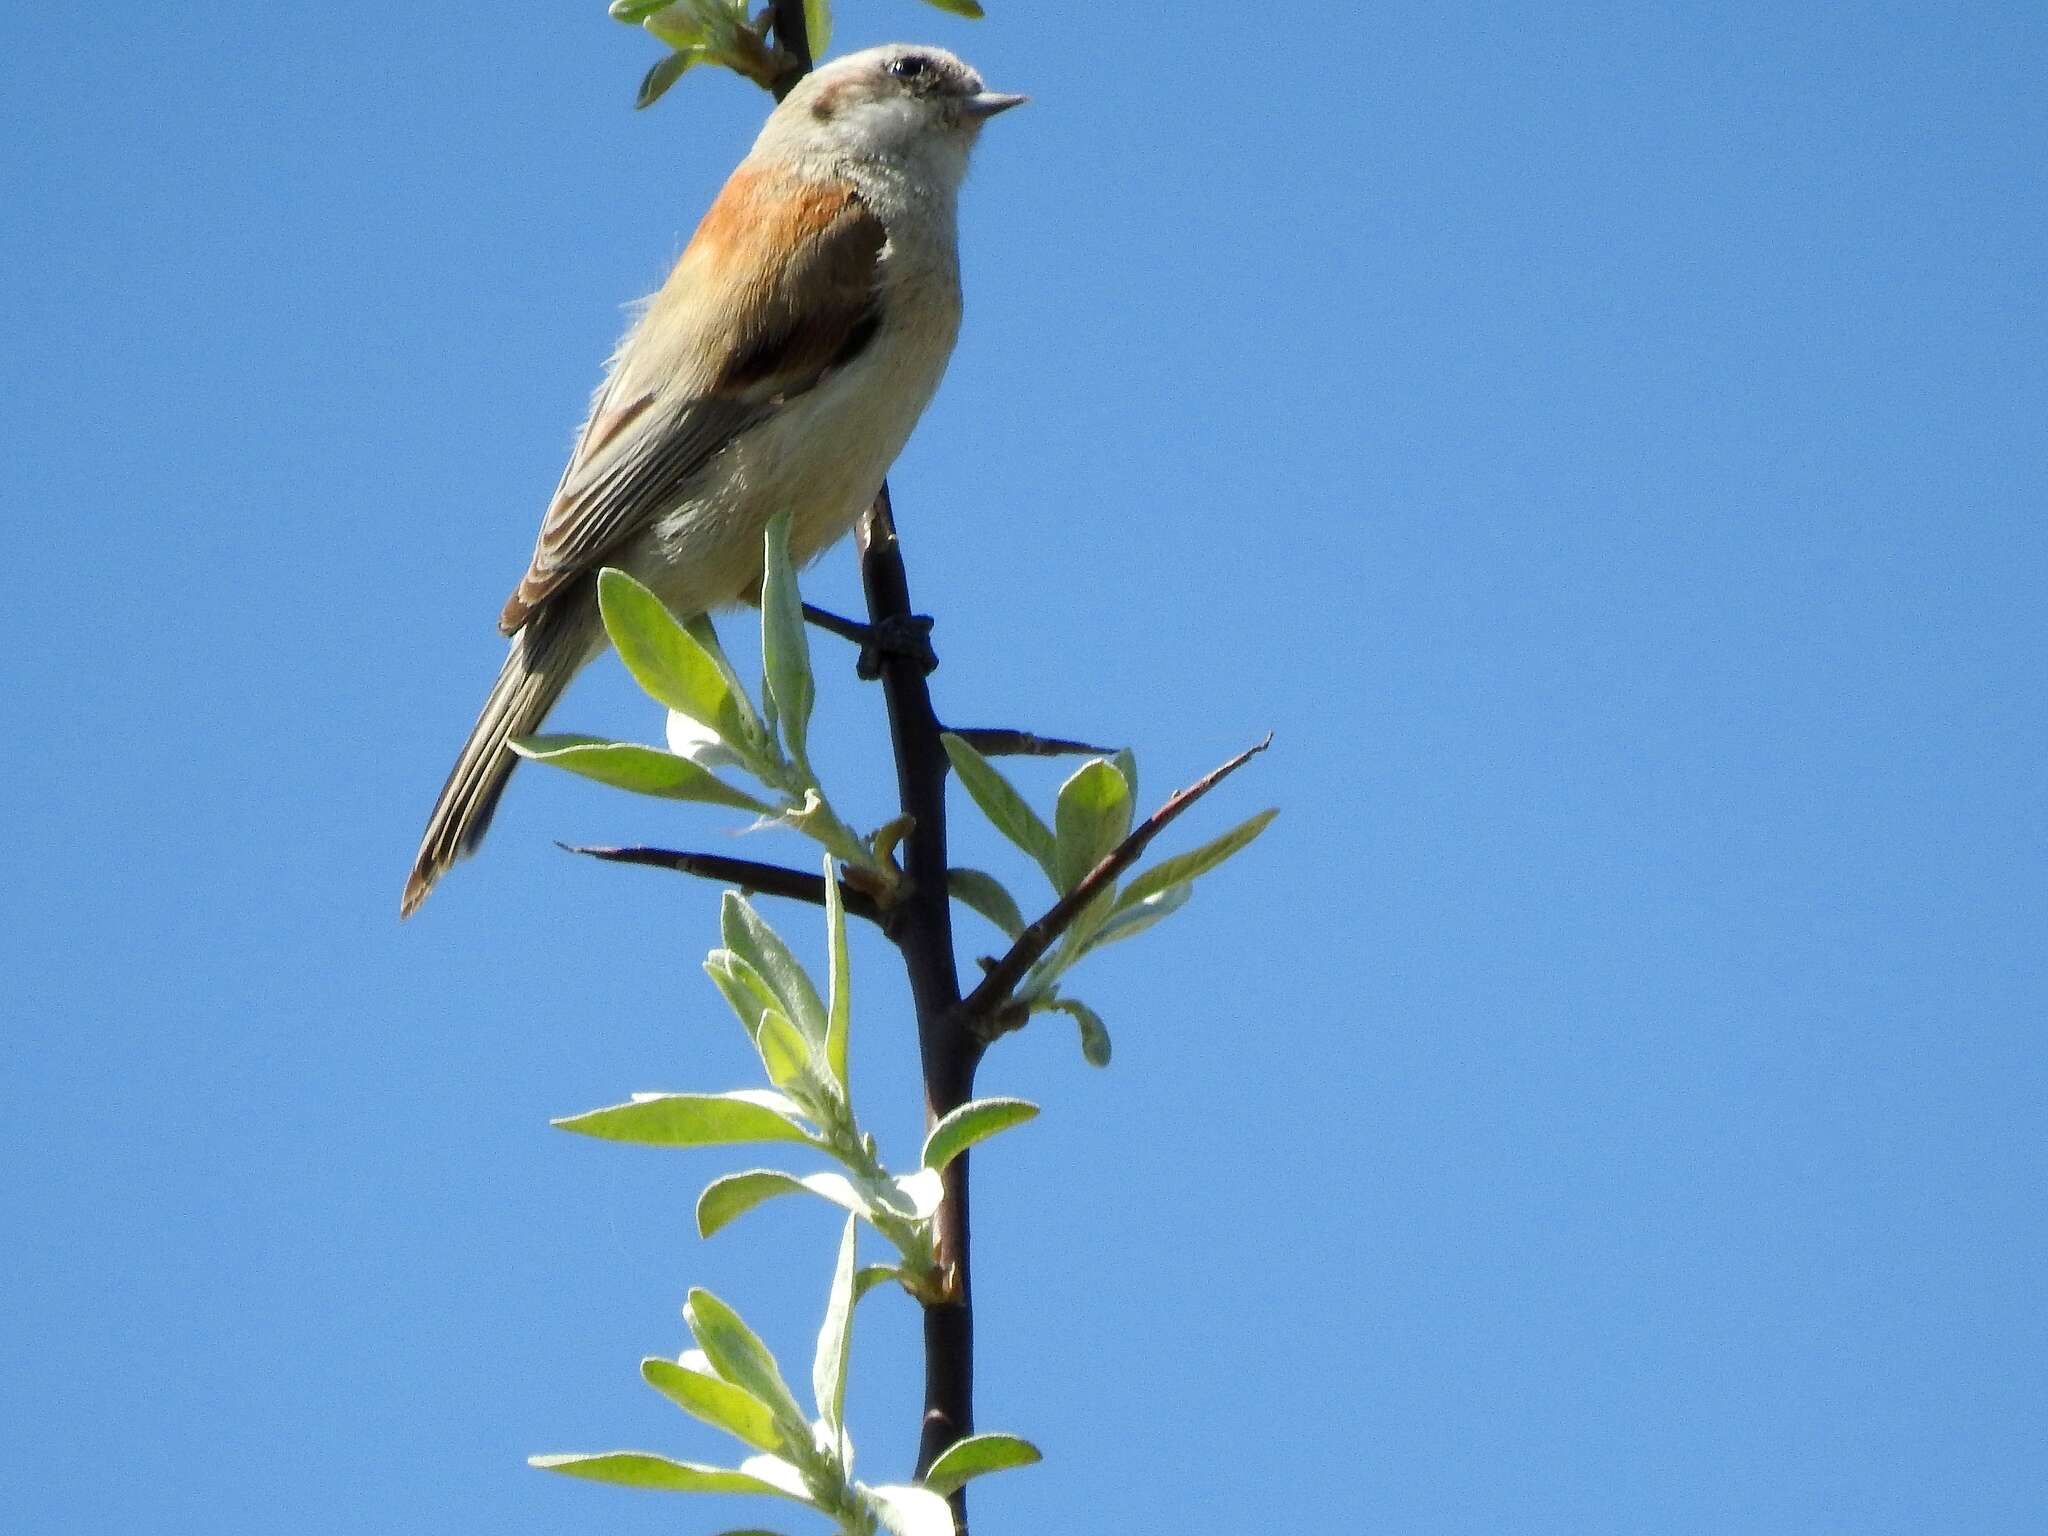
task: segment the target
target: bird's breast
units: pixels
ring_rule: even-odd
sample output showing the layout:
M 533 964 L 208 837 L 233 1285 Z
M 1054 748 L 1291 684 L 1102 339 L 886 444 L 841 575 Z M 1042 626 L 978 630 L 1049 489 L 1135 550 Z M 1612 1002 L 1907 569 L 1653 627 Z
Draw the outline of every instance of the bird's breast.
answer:
M 957 274 L 947 265 L 937 270 L 907 262 L 883 275 L 881 319 L 872 340 L 854 359 L 741 434 L 710 460 L 681 504 L 655 521 L 626 564 L 680 613 L 704 611 L 756 598 L 762 566 L 762 537 L 769 519 L 785 507 L 791 512 L 791 556 L 804 564 L 841 538 L 871 502 L 941 380 L 957 336 L 961 311 Z

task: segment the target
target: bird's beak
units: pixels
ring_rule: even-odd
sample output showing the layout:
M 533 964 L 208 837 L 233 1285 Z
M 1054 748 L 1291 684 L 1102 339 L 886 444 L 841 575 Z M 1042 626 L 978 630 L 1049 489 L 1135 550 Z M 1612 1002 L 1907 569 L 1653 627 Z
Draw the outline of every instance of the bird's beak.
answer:
M 965 115 L 975 120 L 984 120 L 1030 100 L 1026 95 L 992 92 L 985 90 L 962 100 L 961 107 Z

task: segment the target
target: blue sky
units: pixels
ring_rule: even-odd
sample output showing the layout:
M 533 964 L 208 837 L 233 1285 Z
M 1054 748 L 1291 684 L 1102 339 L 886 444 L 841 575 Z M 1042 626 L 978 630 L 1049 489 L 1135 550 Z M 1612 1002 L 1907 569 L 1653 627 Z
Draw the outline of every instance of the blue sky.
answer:
M 2036 1532 L 2048 1521 L 2044 999 L 2048 370 L 2047 19 L 2036 5 L 1372 6 L 1339 16 L 1191 2 L 1145 17 L 998 1 L 974 24 L 902 0 L 840 0 L 840 47 L 907 36 L 949 44 L 1035 104 L 990 127 L 963 208 L 969 316 L 951 374 L 895 475 L 916 600 L 936 616 L 941 713 L 1135 744 L 1150 800 L 1271 729 L 1274 749 L 1188 819 L 1187 841 L 1271 803 L 1282 818 L 1172 923 L 1076 975 L 1118 1042 L 1105 1073 L 1044 1023 L 992 1054 L 981 1085 L 1047 1107 L 976 1162 L 982 1423 L 1035 1437 L 1049 1460 L 979 1495 L 979 1536 L 1025 1531 Z M 708 1459 L 724 1448 L 636 1381 L 637 1358 L 681 1348 L 685 1288 L 710 1284 L 799 1360 L 814 1334 L 836 1226 L 794 1202 L 699 1244 L 688 1202 L 734 1159 L 583 1143 L 544 1122 L 642 1089 L 737 1087 L 757 1069 L 696 963 L 715 938 L 716 890 L 568 859 L 552 839 L 732 846 L 720 817 L 525 772 L 484 850 L 401 929 L 396 895 L 428 804 L 499 660 L 493 626 L 626 301 L 652 287 L 759 122 L 765 99 L 731 78 L 693 77 L 647 114 L 627 109 L 655 47 L 589 5 L 516 8 L 208 4 L 116 14 L 17 4 L 0 23 L 11 545 L 5 1104 L 1 1165 L 11 1517 L 26 1531 L 716 1530 L 760 1515 L 574 1484 L 525 1469 L 529 1452 L 634 1445 Z M 864 1112 L 903 1158 L 918 1132 L 906 1004 L 883 947 L 856 949 L 856 1064 Z M 916 1417 L 913 1308 L 874 1298 L 855 1349 L 854 1424 L 869 1474 L 907 1473 Z M 878 699 L 822 641 L 824 767 L 850 817 L 889 815 Z M 606 662 L 562 706 L 560 726 L 658 739 L 659 719 Z M 1025 880 L 960 802 L 960 856 Z M 818 601 L 857 605 L 844 549 L 807 578 Z M 809 911 L 774 908 L 815 955 Z M 808 858 L 765 834 L 738 851 Z

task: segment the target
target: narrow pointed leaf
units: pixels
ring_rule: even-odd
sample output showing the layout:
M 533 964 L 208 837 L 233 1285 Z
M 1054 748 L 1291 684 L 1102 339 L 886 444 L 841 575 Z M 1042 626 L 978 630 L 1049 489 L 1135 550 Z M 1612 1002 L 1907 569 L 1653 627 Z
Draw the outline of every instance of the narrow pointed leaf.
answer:
M 1118 910 L 1129 908 L 1170 887 L 1189 882 L 1213 869 L 1254 840 L 1278 813 L 1276 808 L 1263 811 L 1193 851 L 1167 859 L 1134 877 L 1118 898 Z
M 817 1411 L 836 1436 L 844 1425 L 844 1402 L 855 1296 L 855 1261 L 859 1218 L 850 1216 L 845 1225 L 814 1360 L 813 1383 Z
M 552 1121 L 556 1127 L 597 1138 L 651 1145 L 684 1147 L 778 1141 L 814 1144 L 814 1136 L 799 1122 L 800 1108 L 784 1096 L 744 1090 L 723 1094 L 658 1094 Z
M 772 1410 L 739 1387 L 706 1370 L 697 1372 L 671 1360 L 655 1357 L 641 1361 L 643 1379 L 689 1414 L 730 1434 L 758 1450 L 780 1452 L 784 1446 Z
M 1006 888 L 992 876 L 974 868 L 958 867 L 948 870 L 948 890 L 951 895 L 988 920 L 1013 940 L 1021 934 L 1026 924 L 1020 908 Z
M 773 698 L 783 738 L 795 763 L 807 764 L 807 731 L 814 699 L 814 686 L 809 657 L 808 638 L 788 545 L 790 514 L 786 509 L 770 520 L 764 539 L 764 576 L 762 592 L 762 643 L 767 692 Z
M 1006 777 L 969 743 L 949 731 L 941 736 L 947 755 L 964 788 L 996 829 L 1033 858 L 1056 887 L 1059 883 L 1059 870 L 1053 833 Z
M 855 1276 L 854 1287 L 856 1301 L 862 1299 L 877 1286 L 893 1281 L 900 1282 L 904 1276 L 900 1266 L 891 1264 L 862 1266 Z
M 972 1101 L 953 1110 L 937 1123 L 926 1137 L 921 1158 L 924 1168 L 941 1171 L 963 1151 L 1005 1129 L 1037 1117 L 1039 1106 L 1021 1099 L 992 1097 Z
M 715 1180 L 699 1195 L 695 1215 L 700 1237 L 709 1238 L 739 1216 L 759 1205 L 779 1196 L 805 1192 L 805 1186 L 797 1176 L 776 1170 L 760 1169 L 733 1173 Z
M 986 13 L 978 0 L 927 0 L 927 3 L 940 10 L 971 19 L 981 19 Z
M 850 970 L 843 899 L 832 857 L 828 854 L 824 859 L 828 940 L 828 991 L 825 1051 L 828 1068 L 843 1095 L 849 1093 Z
M 675 619 L 649 589 L 622 571 L 607 567 L 599 576 L 599 603 L 606 630 L 624 662 L 643 690 L 666 707 L 684 714 L 709 728 L 737 751 L 749 751 L 753 712 L 730 686 L 718 661 Z
M 804 1085 L 809 1074 L 810 1042 L 779 1010 L 768 1009 L 763 1014 L 754 1040 L 770 1080 L 779 1088 L 786 1090 Z
M 861 1490 L 880 1525 L 891 1536 L 956 1536 L 957 1530 L 950 1507 L 945 1498 L 922 1487 L 887 1485 Z
M 1130 790 L 1121 773 L 1108 760 L 1096 759 L 1083 765 L 1063 783 L 1056 804 L 1056 855 L 1059 887 L 1063 893 L 1071 890 L 1129 833 L 1132 805 Z
M 781 1010 L 781 1001 L 767 982 L 752 965 L 729 950 L 720 949 L 711 952 L 704 963 L 704 969 L 742 1022 L 751 1040 L 757 1035 L 762 1016 L 770 1009 Z
M 980 1434 L 966 1437 L 956 1442 L 939 1456 L 921 1480 L 924 1486 L 942 1495 L 949 1495 L 972 1478 L 993 1472 L 1035 1464 L 1042 1460 L 1041 1453 L 1029 1442 L 1018 1437 L 1001 1434 Z
M 1087 941 L 1086 949 L 1092 951 L 1134 936 L 1168 917 L 1185 905 L 1193 893 L 1193 884 L 1186 882 L 1163 889 L 1134 905 L 1120 905 Z
M 584 1479 L 652 1490 L 712 1493 L 745 1493 L 790 1497 L 786 1490 L 741 1471 L 676 1461 L 652 1453 L 626 1451 L 583 1455 L 547 1455 L 528 1458 L 530 1466 Z
M 795 1400 L 768 1349 L 732 1308 L 704 1288 L 692 1288 L 683 1315 L 697 1343 L 719 1375 L 768 1406 L 784 1433 L 801 1445 L 810 1435 L 809 1421 Z
M 611 18 L 637 26 L 648 17 L 673 4 L 675 0 L 612 0 L 607 12 Z
M 522 758 L 555 766 L 608 785 L 644 795 L 738 808 L 760 815 L 771 814 L 772 808 L 759 799 L 723 781 L 699 764 L 656 747 L 576 735 L 544 734 L 516 738 L 508 744 Z
M 643 110 L 659 99 L 692 67 L 704 59 L 706 53 L 700 46 L 677 47 L 658 61 L 646 72 L 636 92 L 634 106 L 636 110 Z M 674 38 L 665 39 L 673 44 Z
M 824 58 L 829 48 L 832 35 L 832 14 L 829 0 L 804 0 L 804 14 L 807 39 L 814 60 Z
M 707 1238 L 741 1215 L 772 1198 L 808 1192 L 871 1221 L 878 1206 L 906 1219 L 919 1219 L 913 1199 L 894 1186 L 872 1191 L 841 1173 L 826 1171 L 798 1176 L 777 1170 L 757 1169 L 722 1176 L 707 1186 L 700 1196 L 695 1213 L 700 1235 Z
M 1098 1067 L 1108 1066 L 1111 1056 L 1111 1043 L 1106 1027 L 1098 1014 L 1087 1005 L 1070 998 L 1057 998 L 1045 1005 L 1048 1009 L 1067 1013 L 1074 1018 L 1078 1026 L 1084 1059 L 1091 1065 Z
M 810 978 L 783 940 L 738 892 L 727 891 L 721 907 L 721 931 L 725 946 L 750 964 L 768 984 L 781 1004 L 781 1011 L 812 1041 L 822 1045 L 826 1032 L 825 1006 Z

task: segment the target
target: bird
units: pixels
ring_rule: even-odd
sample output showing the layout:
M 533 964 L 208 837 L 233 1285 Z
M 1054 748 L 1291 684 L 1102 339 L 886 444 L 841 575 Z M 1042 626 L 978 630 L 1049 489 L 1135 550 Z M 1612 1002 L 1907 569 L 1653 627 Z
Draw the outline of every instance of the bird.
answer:
M 800 566 L 837 541 L 871 503 L 939 383 L 957 338 L 961 311 L 956 208 L 970 153 L 984 123 L 1028 98 L 989 90 L 971 66 L 938 47 L 892 44 L 845 55 L 808 73 L 778 105 L 699 223 L 665 283 L 646 301 L 613 353 L 544 517 L 530 562 L 498 619 L 509 654 L 432 810 L 400 902 L 409 917 L 456 860 L 477 848 L 518 760 L 507 742 L 538 727 L 576 673 L 607 647 L 595 593 L 599 570 L 616 566 L 651 588 L 680 619 L 759 599 L 766 525 L 787 508 L 791 559 Z

